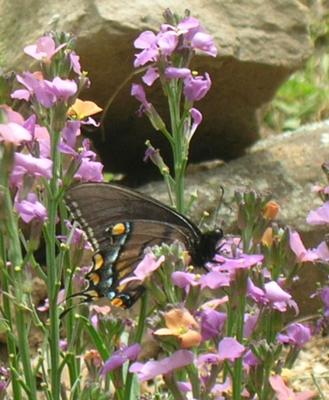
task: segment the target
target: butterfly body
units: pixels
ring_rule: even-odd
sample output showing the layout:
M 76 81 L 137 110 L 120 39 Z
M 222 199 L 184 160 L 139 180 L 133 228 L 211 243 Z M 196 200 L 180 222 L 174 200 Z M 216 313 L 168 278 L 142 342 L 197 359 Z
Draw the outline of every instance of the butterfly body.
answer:
M 121 283 L 123 279 L 132 275 L 135 268 L 144 256 L 144 249 L 164 243 L 170 244 L 177 240 L 183 243 L 191 257 L 193 265 L 201 267 L 215 255 L 218 242 L 224 233 L 219 229 L 203 234 L 191 221 L 176 211 L 152 198 L 122 186 L 104 183 L 86 183 L 72 187 L 67 193 L 65 201 L 74 219 L 78 221 L 85 232 L 95 251 L 92 270 L 86 275 L 88 282 L 88 288 L 81 293 L 88 301 L 94 298 L 107 297 L 114 305 L 127 308 L 134 304 L 143 291 L 143 287 L 134 281 L 128 283 L 124 285 Z

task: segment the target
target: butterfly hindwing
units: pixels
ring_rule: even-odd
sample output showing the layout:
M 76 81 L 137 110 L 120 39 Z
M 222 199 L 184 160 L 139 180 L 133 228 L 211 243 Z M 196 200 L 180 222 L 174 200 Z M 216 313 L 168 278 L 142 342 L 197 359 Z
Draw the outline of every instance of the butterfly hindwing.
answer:
M 185 217 L 174 210 L 155 200 L 130 189 L 121 186 L 103 183 L 88 183 L 75 186 L 68 190 L 65 201 L 74 219 L 78 221 L 85 232 L 95 251 L 93 266 L 90 272 L 86 275 L 88 286 L 84 293 L 87 299 L 106 297 L 110 299 L 112 304 L 128 308 L 139 298 L 144 288 L 135 281 L 121 283 L 124 279 L 131 276 L 139 262 L 143 259 L 145 248 L 164 243 L 170 244 L 177 240 L 183 243 L 194 261 L 199 267 L 214 254 L 216 241 L 221 233 L 203 235 L 197 227 Z M 207 254 L 199 254 L 199 249 L 205 249 Z

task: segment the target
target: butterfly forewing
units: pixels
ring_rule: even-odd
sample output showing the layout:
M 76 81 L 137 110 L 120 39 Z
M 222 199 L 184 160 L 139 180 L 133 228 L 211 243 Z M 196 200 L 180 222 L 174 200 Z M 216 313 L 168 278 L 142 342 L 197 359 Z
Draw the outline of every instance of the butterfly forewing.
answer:
M 122 284 L 123 279 L 132 275 L 136 267 L 143 257 L 145 248 L 164 243 L 170 244 L 177 240 L 183 243 L 192 254 L 200 241 L 201 233 L 197 227 L 183 216 L 159 202 L 129 189 L 114 185 L 101 183 L 79 185 L 69 190 L 66 198 L 66 202 L 73 216 L 80 224 L 96 251 L 93 268 L 87 276 L 89 284 L 85 294 L 91 298 L 100 297 L 108 297 L 115 305 L 130 307 L 138 298 L 144 289 L 139 284 L 133 281 L 126 284 Z

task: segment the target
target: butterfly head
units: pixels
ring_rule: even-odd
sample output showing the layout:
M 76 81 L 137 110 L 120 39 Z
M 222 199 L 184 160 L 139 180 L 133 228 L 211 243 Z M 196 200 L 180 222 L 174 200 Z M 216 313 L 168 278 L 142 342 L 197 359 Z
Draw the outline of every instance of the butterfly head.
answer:
M 205 263 L 211 261 L 215 255 L 217 251 L 218 247 L 218 243 L 223 237 L 223 233 L 222 229 L 218 228 L 217 229 L 203 233 L 200 238 L 199 246 L 197 247 L 194 258 L 195 263 L 200 266 L 204 266 Z

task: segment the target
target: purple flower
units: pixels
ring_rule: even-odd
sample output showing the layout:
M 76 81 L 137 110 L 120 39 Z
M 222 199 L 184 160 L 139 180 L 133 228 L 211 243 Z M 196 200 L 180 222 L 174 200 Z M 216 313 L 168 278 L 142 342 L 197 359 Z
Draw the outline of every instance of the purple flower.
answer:
M 191 76 L 185 79 L 184 82 L 184 94 L 187 99 L 191 102 L 198 101 L 202 99 L 207 93 L 209 90 L 211 86 L 211 82 L 210 77 L 208 73 L 205 73 L 205 76 L 197 76 L 195 77 Z
M 73 51 L 72 50 L 69 54 L 69 56 L 71 67 L 73 70 L 73 71 L 79 75 L 81 75 L 82 71 L 81 73 L 80 59 L 79 55 L 78 55 Z
M 69 220 L 65 220 L 64 222 L 67 229 L 70 233 L 71 241 L 70 240 L 70 245 L 74 245 L 82 248 L 87 251 L 92 250 L 92 246 L 86 238 L 84 231 L 79 228 L 71 223 Z M 68 236 L 64 235 L 59 235 L 58 234 L 57 239 L 65 243 L 67 242 L 68 238 Z
M 66 101 L 77 92 L 77 84 L 73 80 L 63 79 L 56 77 L 52 81 L 44 80 L 40 74 L 33 74 L 25 71 L 22 75 L 17 75 L 16 77 L 19 83 L 26 87 L 26 90 L 19 90 L 12 93 L 11 97 L 20 99 L 29 100 L 32 95 L 35 95 L 36 99 L 43 107 L 48 108 L 52 107 L 57 101 Z
M 249 277 L 247 285 L 247 292 L 248 296 L 252 298 L 255 302 L 266 305 L 281 312 L 285 312 L 287 309 L 287 307 L 293 307 L 298 314 L 298 307 L 295 301 L 293 300 L 291 295 L 283 290 L 276 281 L 271 281 L 264 284 L 264 290 L 258 287 L 254 284 Z
M 142 49 L 141 53 L 135 54 L 134 68 L 136 68 L 145 64 L 150 61 L 156 61 L 158 56 L 158 49 L 156 45 L 156 36 L 153 32 L 149 31 L 143 31 L 137 38 L 134 42 L 134 47 L 138 49 Z
M 245 354 L 243 358 L 243 362 L 244 366 L 247 371 L 251 368 L 249 367 L 254 367 L 258 365 L 259 365 L 260 361 L 254 354 L 252 351 L 253 350 L 248 350 Z
M 167 67 L 165 70 L 165 77 L 168 79 L 184 79 L 192 76 L 191 70 L 188 68 L 181 68 L 171 67 Z
M 159 375 L 165 375 L 177 369 L 184 367 L 193 363 L 194 357 L 193 353 L 188 350 L 178 350 L 170 356 L 158 361 L 149 361 L 144 364 L 142 363 L 136 362 L 129 367 L 129 372 L 136 373 L 138 377 L 141 382 L 149 380 Z
M 0 124 L 0 142 L 4 142 L 11 143 L 15 145 L 18 145 L 22 143 L 20 142 L 26 141 L 30 141 L 32 138 L 31 133 L 26 129 L 22 126 L 14 122 L 10 122 L 5 124 Z
M 285 312 L 288 306 L 294 308 L 297 315 L 298 311 L 298 307 L 295 301 L 293 300 L 291 295 L 283 290 L 275 281 L 270 281 L 272 282 L 265 283 L 264 287 L 266 299 L 269 301 L 271 307 L 281 312 Z
M 50 179 L 52 175 L 52 161 L 48 159 L 44 158 L 38 158 L 34 157 L 29 154 L 25 154 L 16 152 L 15 155 L 15 162 L 13 170 L 10 177 L 11 184 L 16 186 L 20 186 L 23 180 L 23 177 L 27 174 L 36 177 L 40 177 L 42 176 L 48 179 Z
M 193 37 L 191 41 L 191 46 L 195 49 L 200 50 L 207 54 L 212 55 L 210 56 L 216 57 L 217 53 L 217 49 L 214 43 L 213 39 L 209 34 L 202 32 L 197 32 Z
M 152 252 L 148 253 L 146 253 L 143 259 L 137 266 L 134 271 L 134 275 L 130 277 L 126 278 L 122 280 L 121 284 L 126 284 L 127 282 L 134 281 L 138 281 L 141 283 L 145 281 L 154 271 L 160 267 L 163 262 L 164 262 L 165 258 L 162 254 L 157 260 L 156 258 Z
M 206 274 L 202 275 L 201 279 L 200 277 L 200 282 L 202 289 L 206 287 L 210 289 L 216 289 L 222 287 L 228 287 L 230 283 L 230 278 L 228 273 L 216 271 L 211 271 Z
M 289 234 L 289 241 L 290 247 L 295 254 L 297 258 L 298 262 L 312 262 L 318 259 L 318 256 L 315 250 L 306 250 L 306 249 L 303 244 L 299 235 L 298 232 L 294 231 L 290 231 Z
M 83 158 L 82 157 L 80 166 L 77 172 L 75 173 L 74 178 L 82 182 L 101 182 L 103 181 L 103 177 L 102 173 L 103 167 L 104 167 L 102 163 L 96 161 L 92 161 L 87 158 Z
M 24 119 L 21 114 L 13 110 L 12 108 L 5 104 L 1 104 L 3 105 L 0 105 L 0 113 L 3 117 L 3 121 L 2 122 L 6 123 L 13 122 L 19 125 L 23 125 L 24 123 Z
M 329 287 L 327 286 L 322 288 L 321 287 L 320 293 L 320 297 L 323 303 L 324 307 L 324 315 L 327 319 L 329 316 Z
M 218 343 L 218 353 L 208 353 L 200 355 L 197 360 L 197 366 L 201 366 L 204 364 L 217 364 L 221 363 L 226 360 L 233 361 L 238 358 L 242 356 L 246 349 L 245 347 L 238 342 L 235 338 L 231 337 L 225 337 Z
M 15 201 L 15 207 L 20 216 L 25 223 L 29 223 L 32 219 L 36 219 L 43 222 L 47 219 L 47 211 L 43 204 L 39 202 L 36 193 L 29 193 L 26 197 L 26 199 L 21 201 L 17 199 Z
M 49 36 L 44 36 L 39 38 L 35 44 L 26 46 L 23 51 L 28 55 L 36 59 L 36 60 L 40 60 L 46 63 L 49 63 L 54 54 L 55 54 L 62 48 L 66 46 L 66 43 L 62 44 L 56 48 L 55 41 Z
M 145 92 L 143 86 L 140 84 L 132 84 L 131 91 L 131 95 L 134 97 L 141 103 L 142 107 L 141 112 L 145 110 L 149 110 L 152 104 L 147 101 Z
M 52 90 L 56 97 L 56 101 L 66 101 L 77 92 L 78 87 L 75 81 L 67 79 L 62 79 L 59 77 L 55 77 L 49 86 L 53 89 Z M 47 82 L 49 81 L 44 81 Z
M 64 339 L 60 339 L 59 344 L 59 346 L 60 350 L 64 352 L 68 350 L 68 342 L 66 338 Z
M 307 391 L 300 392 L 296 393 L 286 385 L 283 378 L 279 375 L 274 375 L 269 378 L 269 381 L 271 386 L 275 393 L 277 400 L 309 400 L 313 399 L 318 396 L 315 392 Z
M 187 136 L 188 141 L 190 141 L 194 134 L 197 128 L 202 121 L 203 118 L 201 112 L 195 108 L 191 108 L 190 113 L 193 120 L 193 122 L 191 127 Z
M 311 331 L 309 327 L 300 323 L 293 323 L 288 326 L 286 330 L 286 334 L 278 334 L 277 339 L 279 342 L 292 344 L 298 347 L 303 347 L 311 338 Z
M 70 120 L 66 122 L 65 126 L 62 131 L 62 137 L 66 144 L 73 149 L 75 149 L 76 143 L 76 137 L 80 135 L 80 131 L 81 121 L 77 120 Z
M 219 312 L 210 308 L 204 310 L 200 313 L 201 321 L 201 334 L 203 340 L 208 340 L 215 337 L 219 335 L 223 328 L 226 321 L 227 317 L 226 313 L 220 312 Z
M 228 360 L 233 361 L 238 358 L 241 357 L 245 350 L 245 347 L 242 345 L 235 339 L 231 337 L 224 337 L 220 342 L 218 346 L 218 352 L 220 361 L 221 360 Z
M 327 201 L 320 207 L 315 210 L 310 211 L 310 212 L 307 217 L 307 223 L 311 224 L 312 225 L 316 225 L 329 224 L 329 201 Z
M 137 343 L 130 346 L 114 352 L 109 359 L 105 362 L 100 374 L 104 377 L 110 372 L 115 369 L 120 367 L 127 361 L 135 361 L 137 358 L 141 350 L 141 346 Z
M 265 298 L 265 294 L 264 290 L 263 290 L 254 284 L 252 280 L 249 278 L 248 277 L 247 286 L 247 295 L 250 297 L 257 303 L 265 304 L 266 302 Z
M 195 274 L 181 271 L 176 271 L 172 273 L 171 277 L 174 284 L 174 285 L 179 287 L 183 289 L 189 290 L 190 286 L 196 286 L 200 285 L 200 275 Z
M 142 78 L 143 81 L 146 85 L 151 86 L 154 82 L 159 76 L 159 74 L 158 69 L 153 67 L 149 67 L 146 72 Z
M 183 33 L 186 40 L 191 41 L 196 33 L 204 31 L 203 30 L 203 28 L 202 28 L 198 19 L 190 16 L 186 17 L 180 21 L 177 27 L 178 32 Z
M 253 315 L 251 314 L 245 314 L 244 333 L 243 331 L 244 337 L 249 338 L 252 334 L 257 324 L 259 318 L 259 314 L 257 311 L 257 313 Z
M 327 243 L 324 241 L 322 241 L 315 250 L 317 254 L 319 259 L 326 262 L 329 262 L 329 249 Z
M 177 46 L 178 42 L 178 36 L 176 32 L 172 31 L 168 31 L 164 32 L 160 32 L 157 36 L 157 45 L 159 49 L 160 54 L 165 56 L 169 56 L 173 53 Z
M 217 271 L 229 271 L 232 276 L 234 277 L 236 270 L 243 269 L 249 269 L 253 266 L 262 262 L 264 257 L 263 255 L 257 254 L 243 254 L 241 251 L 236 258 L 225 257 L 220 254 L 216 254 L 214 258 L 215 263 L 211 263 L 211 269 Z

